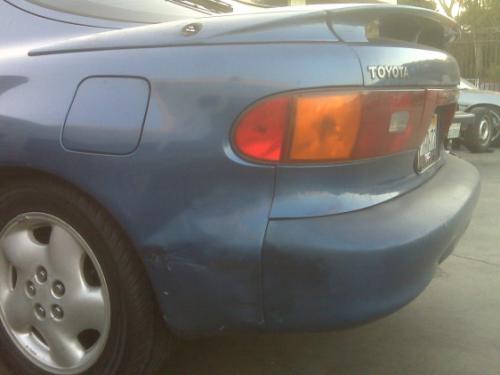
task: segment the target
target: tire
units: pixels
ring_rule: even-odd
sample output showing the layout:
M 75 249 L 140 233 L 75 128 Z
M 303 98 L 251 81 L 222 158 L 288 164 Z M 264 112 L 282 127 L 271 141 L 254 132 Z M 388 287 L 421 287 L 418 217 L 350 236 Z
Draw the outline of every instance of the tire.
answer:
M 469 151 L 474 152 L 486 152 L 490 146 L 493 133 L 493 120 L 489 109 L 484 107 L 478 107 L 472 109 L 470 112 L 475 114 L 474 124 L 466 130 L 464 138 L 464 142 Z
M 151 287 L 141 263 L 126 237 L 115 222 L 91 199 L 67 185 L 47 178 L 37 179 L 24 178 L 0 188 L 0 268 L 5 276 L 0 279 L 0 352 L 13 373 L 26 375 L 57 374 L 118 374 L 122 375 L 153 374 L 172 350 L 173 340 L 160 316 Z
M 490 109 L 490 113 L 493 121 L 493 130 L 494 128 L 491 145 L 495 147 L 499 147 L 500 145 L 500 108 L 496 107 L 494 109 Z

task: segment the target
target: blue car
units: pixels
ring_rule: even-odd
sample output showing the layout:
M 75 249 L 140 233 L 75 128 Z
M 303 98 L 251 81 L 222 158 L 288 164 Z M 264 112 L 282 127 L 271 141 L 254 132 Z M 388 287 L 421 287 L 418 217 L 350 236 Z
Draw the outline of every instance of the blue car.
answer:
M 384 4 L 313 6 L 269 9 L 250 4 L 216 0 L 128 1 L 0 0 L 0 345 L 2 354 L 15 374 L 151 374 L 171 352 L 175 337 L 196 337 L 239 332 L 324 331 L 358 325 L 389 314 L 411 301 L 428 285 L 438 264 L 450 254 L 469 222 L 479 194 L 479 178 L 475 167 L 445 152 L 442 146 L 457 105 L 459 73 L 456 61 L 444 50 L 458 32 L 453 21 L 432 11 Z

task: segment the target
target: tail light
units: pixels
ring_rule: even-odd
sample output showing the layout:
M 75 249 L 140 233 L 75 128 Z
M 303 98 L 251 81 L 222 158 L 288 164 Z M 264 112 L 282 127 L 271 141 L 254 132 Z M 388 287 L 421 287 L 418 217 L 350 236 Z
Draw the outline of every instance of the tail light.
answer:
M 448 129 L 452 119 L 452 113 L 447 108 L 453 108 L 456 98 L 456 90 L 446 90 L 364 91 L 344 91 L 293 93 L 271 97 L 258 102 L 242 114 L 236 124 L 233 136 L 234 147 L 244 156 L 256 161 L 280 163 L 307 163 L 347 161 L 381 156 L 417 148 L 422 141 L 433 115 L 441 108 L 446 108 L 446 116 L 442 116 L 440 127 Z

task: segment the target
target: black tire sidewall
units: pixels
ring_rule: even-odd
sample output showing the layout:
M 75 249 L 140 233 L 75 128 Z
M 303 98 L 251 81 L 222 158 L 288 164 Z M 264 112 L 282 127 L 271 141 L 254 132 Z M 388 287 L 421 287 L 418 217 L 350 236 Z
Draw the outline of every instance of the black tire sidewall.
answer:
M 474 124 L 468 130 L 465 139 L 465 143 L 468 148 L 471 152 L 482 152 L 487 151 L 490 145 L 492 136 L 493 129 L 491 116 L 489 108 L 478 107 L 471 110 L 471 112 L 475 114 Z M 489 128 L 489 137 L 485 140 L 480 140 L 480 124 L 486 118 Z
M 500 126 L 500 109 L 499 108 L 495 108 L 490 110 L 491 115 L 492 119 L 492 124 L 494 121 L 498 121 L 498 125 Z M 500 127 L 498 127 L 495 129 L 493 129 L 493 132 L 496 130 L 495 137 L 497 138 L 493 140 L 493 135 L 491 144 L 496 147 L 500 146 Z M 496 120 L 493 119 L 494 115 L 496 118 Z M 496 128 L 493 125 L 492 125 L 493 128 Z

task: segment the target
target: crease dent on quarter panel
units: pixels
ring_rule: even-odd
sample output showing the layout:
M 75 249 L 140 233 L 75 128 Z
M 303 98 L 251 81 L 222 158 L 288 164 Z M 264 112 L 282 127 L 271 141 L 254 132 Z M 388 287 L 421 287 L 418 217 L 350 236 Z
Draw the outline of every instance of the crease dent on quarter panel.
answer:
M 274 172 L 272 195 L 271 200 L 267 217 L 266 227 L 263 233 L 260 249 L 260 270 L 261 302 L 261 322 L 262 326 L 265 326 L 267 321 L 267 313 L 265 303 L 264 292 L 264 247 L 267 234 L 270 222 L 274 199 L 275 198 L 278 174 L 278 170 L 277 166 L 273 166 Z

